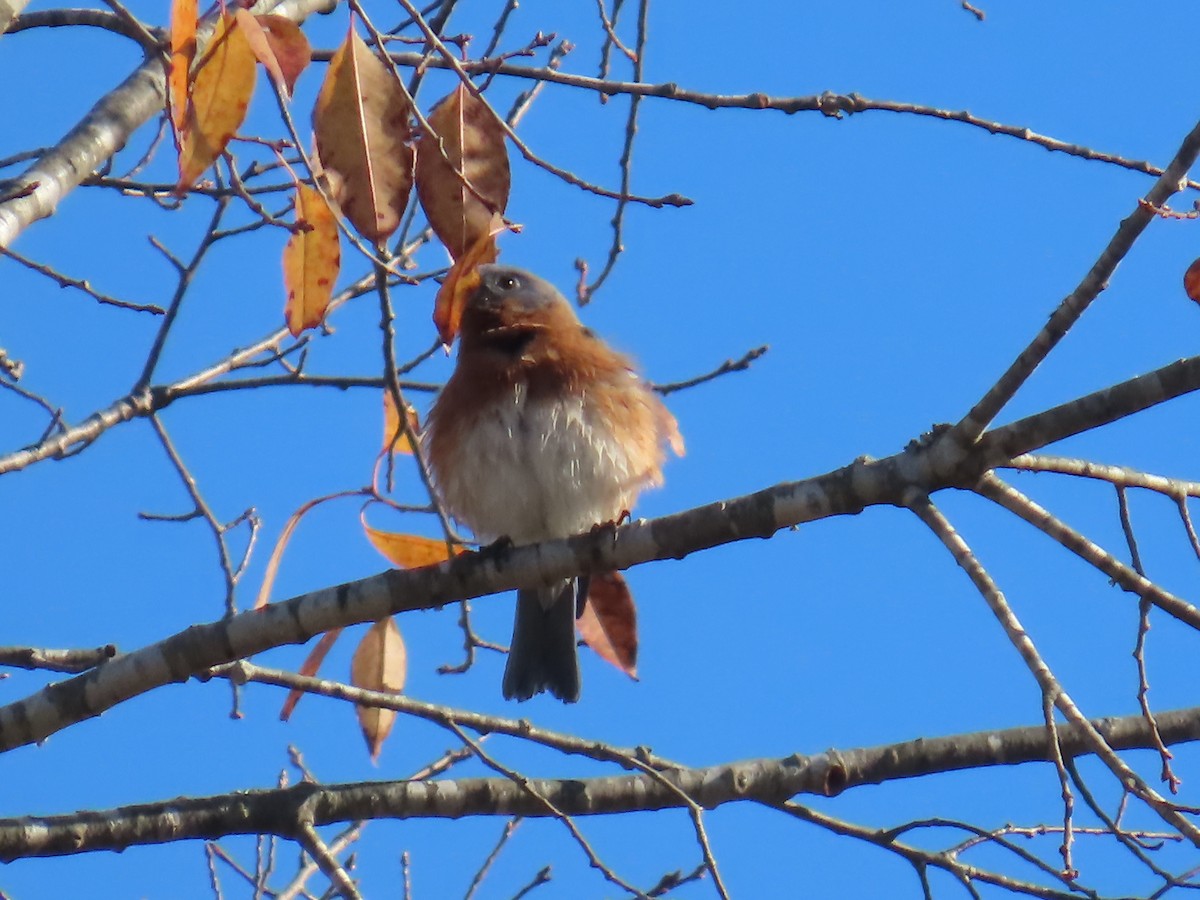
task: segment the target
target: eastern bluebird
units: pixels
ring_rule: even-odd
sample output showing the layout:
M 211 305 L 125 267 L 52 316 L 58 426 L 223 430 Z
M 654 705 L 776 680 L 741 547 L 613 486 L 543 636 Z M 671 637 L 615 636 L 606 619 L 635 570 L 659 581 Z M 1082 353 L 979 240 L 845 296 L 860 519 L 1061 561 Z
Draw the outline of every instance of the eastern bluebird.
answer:
M 507 537 L 517 545 L 574 535 L 617 520 L 629 510 L 641 489 L 660 483 L 666 443 L 681 455 L 683 445 L 674 419 L 650 387 L 631 369 L 631 363 L 581 324 L 570 305 L 550 283 L 521 269 L 488 264 L 479 268 L 479 282 L 463 306 L 458 364 L 429 414 L 424 440 L 437 489 L 448 512 L 471 528 L 481 542 Z M 503 680 L 503 695 L 523 701 L 547 689 L 565 703 L 579 700 L 580 675 L 576 652 L 575 621 L 587 598 L 587 577 L 519 590 L 513 636 Z

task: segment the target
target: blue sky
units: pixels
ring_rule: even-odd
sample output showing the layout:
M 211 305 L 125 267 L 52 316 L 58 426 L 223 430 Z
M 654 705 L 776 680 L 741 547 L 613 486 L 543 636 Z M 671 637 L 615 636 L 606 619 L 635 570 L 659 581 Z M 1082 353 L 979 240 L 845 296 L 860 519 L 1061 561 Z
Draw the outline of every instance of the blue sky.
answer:
M 669 397 L 689 447 L 635 514 L 662 515 L 899 450 L 935 422 L 955 421 L 989 387 L 1083 275 L 1152 178 L 935 118 L 872 111 L 840 120 L 645 100 L 634 159 L 634 191 L 694 198 L 687 210 L 628 209 L 625 254 L 583 318 L 662 382 L 692 377 L 764 343 L 772 349 L 748 371 Z M 641 682 L 633 683 L 584 650 L 584 700 L 571 708 L 543 699 L 516 708 L 499 697 L 502 658 L 488 653 L 466 676 L 437 675 L 461 655 L 455 610 L 401 617 L 410 657 L 409 694 L 424 700 L 511 716 L 695 764 L 846 748 L 1038 722 L 1039 691 L 972 586 L 911 513 L 874 509 L 628 573 L 641 614 Z M 986 4 L 982 23 L 955 4 L 756 2 L 707 6 L 661 0 L 651 5 L 646 77 L 700 91 L 801 96 L 829 90 L 958 110 L 1127 157 L 1165 165 L 1194 123 L 1194 63 L 1183 40 L 1190 4 Z M 0 644 L 134 648 L 222 614 L 221 579 L 203 526 L 139 522 L 138 511 L 184 512 L 188 500 L 145 421 L 119 426 L 75 459 L 35 466 L 0 480 L 6 525 L 0 551 Z M 324 781 L 403 777 L 454 743 L 444 731 L 403 719 L 373 767 L 348 706 L 310 696 L 288 725 L 276 721 L 283 693 L 259 685 L 244 694 L 245 719 L 230 722 L 226 687 L 193 683 L 155 692 L 0 760 L 0 816 L 68 811 L 273 785 L 292 743 Z M 226 520 L 253 505 L 264 519 L 263 536 L 238 600 L 251 604 L 278 529 L 305 499 L 367 482 L 381 427 L 377 393 L 291 389 L 185 400 L 162 416 L 211 505 Z M 1134 713 L 1136 602 L 1048 540 L 975 496 L 948 493 L 935 499 L 989 568 L 1070 694 L 1090 716 Z M 1091 310 L 999 418 L 1007 422 L 1194 353 L 1197 311 L 1179 285 L 1199 246 L 1195 222 L 1154 222 Z M 0 345 L 27 364 L 24 384 L 81 418 L 125 392 L 138 375 L 156 322 L 103 307 L 0 259 Z M 733 896 L 920 897 L 911 868 L 886 853 L 753 808 L 733 805 L 707 815 L 710 838 Z M 185 254 L 202 232 L 210 208 L 195 198 L 177 213 L 87 188 L 24 234 L 14 249 L 131 300 L 165 303 L 173 277 L 146 234 Z M 55 29 L 0 39 L 0 83 L 6 84 L 0 157 L 57 140 L 141 55 L 112 34 Z M 282 322 L 278 232 L 223 245 L 197 279 L 159 372 L 178 378 L 265 334 Z M 868 826 L 939 815 L 984 825 L 1055 823 L 1062 814 L 1050 766 L 949 775 L 852 791 L 812 806 Z M 161 898 L 212 897 L 199 843 L 22 863 L 0 869 L 0 892 L 18 899 L 77 895 Z M 611 206 L 514 158 L 511 217 L 526 227 L 503 241 L 503 258 L 571 288 L 577 256 L 598 269 L 609 249 Z M 399 895 L 399 853 L 411 853 L 414 897 L 460 896 L 504 826 L 499 820 L 370 824 L 357 857 L 367 897 Z M 615 187 L 627 103 L 551 86 L 519 129 L 533 150 L 584 177 Z M 1198 400 L 1189 396 L 1053 450 L 1196 479 Z M 273 593 L 279 599 L 377 572 L 385 565 L 361 535 L 353 501 L 308 516 L 292 540 Z M 582 821 L 598 852 L 624 877 L 644 886 L 700 858 L 685 813 Z M 542 896 L 614 896 L 555 822 L 524 822 L 479 896 L 510 897 L 546 862 L 555 872 Z M 1015 484 L 1124 559 L 1112 487 L 1046 475 L 1021 476 Z M 600 33 L 593 4 L 525 0 L 511 20 L 507 50 L 546 30 L 575 43 L 563 70 L 595 75 Z M 1197 567 L 1169 500 L 1133 493 L 1132 510 L 1149 573 L 1186 597 Z M 375 301 L 366 297 L 340 310 L 308 362 L 319 373 L 373 375 L 381 369 Z M 1195 635 L 1157 618 L 1148 650 L 1153 704 L 1163 709 L 1194 704 Z M 1117 850 L 1078 838 L 1082 877 L 1115 893 L 1145 892 L 1152 883 Z M 430 345 L 432 286 L 397 292 L 399 359 Z M 602 769 L 496 739 L 488 746 L 532 775 L 601 775 Z M 0 454 L 35 440 L 45 423 L 34 406 L 0 392 Z M 511 598 L 477 600 L 475 625 L 486 638 L 508 641 Z M 467 0 L 450 25 L 485 42 L 501 4 Z M 247 131 L 281 134 L 269 92 L 260 83 Z M 344 9 L 305 28 L 317 46 L 332 47 L 347 25 Z M 320 66 L 302 77 L 294 104 L 303 130 L 321 78 Z M 22 698 L 46 679 L 18 672 L 0 683 L 0 702 Z M 1181 747 L 1175 764 L 1189 798 L 1200 757 Z M 353 640 L 343 639 L 322 673 L 345 679 Z M 306 651 L 291 647 L 264 654 L 262 664 L 295 669 Z M 1080 765 L 1110 807 L 1118 791 L 1090 760 Z M 374 525 L 435 535 L 432 521 L 377 518 Z M 498 79 L 490 96 L 501 111 L 526 83 Z M 424 109 L 451 87 L 449 76 L 429 74 Z M 442 380 L 452 361 L 436 356 L 416 376 Z M 144 128 L 120 159 L 131 164 L 152 135 Z M 133 12 L 162 24 L 162 4 L 139 2 Z M 1195 851 L 1165 850 L 1163 863 L 1196 864 Z M 150 177 L 173 178 L 169 151 L 151 166 Z M 228 849 L 252 864 L 252 841 L 231 840 Z M 419 484 L 406 472 L 397 493 L 415 502 Z M 1150 754 L 1131 755 L 1148 778 L 1157 770 Z M 937 897 L 966 894 L 935 876 Z M 248 895 L 226 869 L 227 897 Z M 279 868 L 293 866 L 294 847 L 282 844 Z M 714 896 L 704 881 L 679 896 Z

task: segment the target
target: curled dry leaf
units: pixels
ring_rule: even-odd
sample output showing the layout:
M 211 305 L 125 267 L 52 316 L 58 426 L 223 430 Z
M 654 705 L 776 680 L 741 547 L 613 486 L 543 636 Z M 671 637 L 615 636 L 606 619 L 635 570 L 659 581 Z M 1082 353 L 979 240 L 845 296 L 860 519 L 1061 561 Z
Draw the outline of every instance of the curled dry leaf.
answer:
M 407 435 L 403 433 L 392 392 L 385 388 L 383 392 L 384 418 L 383 452 L 401 453 L 411 455 L 414 449 Z M 415 407 L 406 403 L 405 414 L 410 430 L 413 434 L 418 434 L 420 429 L 419 416 Z
M 382 692 L 401 693 L 405 682 L 407 663 L 405 645 L 399 630 L 392 618 L 388 617 L 377 622 L 368 629 L 353 656 L 351 668 L 351 682 L 355 687 Z M 383 742 L 391 732 L 396 714 L 391 710 L 359 705 L 356 708 L 361 728 L 373 761 L 377 760 Z
M 428 538 L 415 535 L 386 532 L 374 528 L 363 522 L 363 528 L 372 545 L 387 559 L 398 568 L 415 568 L 442 563 L 450 558 L 445 540 Z
M 171 8 L 170 36 L 171 46 L 168 82 L 168 110 L 178 146 L 180 132 L 182 131 L 187 108 L 190 71 L 196 50 L 196 34 L 198 7 L 197 0 L 173 0 Z
M 193 84 L 181 144 L 179 163 L 180 178 L 176 190 L 182 192 L 192 185 L 223 151 L 244 120 L 253 90 L 255 75 L 255 59 L 244 31 L 238 27 L 234 15 L 226 14 L 219 20 L 206 52 L 200 61 Z
M 422 129 L 417 149 L 416 182 L 418 197 L 432 228 L 456 261 L 462 256 L 490 229 L 494 213 L 503 213 L 509 196 L 510 172 L 503 127 L 487 102 L 473 94 L 460 82 L 455 90 L 438 104 L 427 119 L 432 131 Z
M 297 221 L 306 225 L 306 229 L 292 234 L 286 243 L 283 254 L 283 271 L 286 294 L 285 316 L 290 333 L 294 336 L 321 323 L 328 308 L 340 266 L 340 241 L 335 217 L 320 192 L 300 183 L 297 187 L 295 203 Z
M 1196 259 L 1189 267 L 1185 273 L 1183 281 L 1184 287 L 1188 297 L 1194 301 L 1200 303 L 1200 259 Z
M 298 674 L 310 677 L 316 676 L 322 663 L 344 629 L 339 627 L 324 633 L 299 670 Z M 287 722 L 304 692 L 298 688 L 293 688 L 289 692 L 280 712 L 280 719 Z
M 617 571 L 590 576 L 588 595 L 584 610 L 577 623 L 580 634 L 586 644 L 601 657 L 636 680 L 638 643 L 636 607 L 625 579 Z
M 463 310 L 471 294 L 479 284 L 480 280 L 477 270 L 480 265 L 495 261 L 499 254 L 494 237 L 506 228 L 500 213 L 493 213 L 489 228 L 483 232 L 466 253 L 455 261 L 436 295 L 433 319 L 443 344 L 448 348 L 458 333 Z
M 412 188 L 413 154 L 410 144 L 409 105 L 402 88 L 388 68 L 362 41 L 352 28 L 331 61 L 313 113 L 317 151 L 332 194 L 344 214 L 359 233 L 377 244 L 398 228 Z
M 301 73 L 311 62 L 311 46 L 298 25 L 289 19 L 278 15 L 265 15 L 253 16 L 245 8 L 239 8 L 236 13 L 240 26 L 244 29 L 254 54 L 276 84 L 280 86 L 286 96 L 290 98 L 296 81 Z

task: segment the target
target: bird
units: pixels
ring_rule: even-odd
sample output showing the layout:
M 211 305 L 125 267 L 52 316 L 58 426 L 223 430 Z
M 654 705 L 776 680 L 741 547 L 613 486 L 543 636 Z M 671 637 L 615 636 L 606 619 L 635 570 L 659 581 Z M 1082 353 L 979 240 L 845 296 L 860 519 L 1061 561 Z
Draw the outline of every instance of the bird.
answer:
M 643 489 L 661 484 L 667 445 L 681 456 L 684 448 L 677 423 L 652 387 L 637 374 L 630 359 L 612 348 L 582 324 L 569 303 L 551 283 L 520 268 L 491 264 L 480 266 L 463 292 L 455 315 L 460 342 L 455 368 L 429 411 L 423 439 L 434 487 L 447 513 L 470 528 L 481 543 L 497 541 L 522 545 L 571 536 L 623 519 Z M 581 686 L 574 625 L 586 602 L 588 579 L 583 576 L 519 589 L 511 644 L 501 687 L 505 699 L 524 701 L 546 690 L 565 703 L 578 702 Z

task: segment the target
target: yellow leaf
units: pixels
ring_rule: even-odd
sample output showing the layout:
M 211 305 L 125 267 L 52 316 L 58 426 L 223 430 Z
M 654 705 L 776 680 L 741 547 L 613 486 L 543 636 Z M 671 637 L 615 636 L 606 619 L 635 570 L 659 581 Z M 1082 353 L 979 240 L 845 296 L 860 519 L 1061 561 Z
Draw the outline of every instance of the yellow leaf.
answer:
M 330 62 L 313 114 L 318 154 L 332 193 L 342 212 L 360 234 L 379 243 L 398 228 L 412 188 L 413 152 L 410 146 L 409 105 L 401 86 L 389 69 L 354 32 L 352 28 Z
M 171 48 L 168 84 L 168 109 L 177 138 L 183 127 L 188 98 L 188 86 L 191 66 L 195 56 L 196 48 L 197 0 L 172 0 L 170 32 Z
M 290 333 L 296 337 L 304 330 L 320 324 L 327 310 L 340 266 L 340 241 L 335 217 L 320 192 L 302 184 L 297 186 L 295 206 L 297 221 L 306 225 L 307 229 L 291 235 L 283 251 L 283 272 L 286 295 L 285 316 Z
M 351 682 L 355 687 L 380 692 L 401 693 L 405 682 L 407 662 L 404 641 L 392 618 L 388 617 L 377 622 L 367 631 L 354 654 L 351 667 Z M 396 713 L 392 710 L 360 705 L 356 707 L 359 720 L 372 760 L 376 761 L 383 742 L 391 731 Z
M 503 127 L 486 101 L 474 95 L 460 82 L 454 91 L 440 102 L 426 119 L 433 131 L 423 130 L 417 150 L 416 167 L 416 186 L 419 199 L 432 228 L 456 261 L 490 230 L 494 213 L 503 213 L 509 197 L 510 171 Z
M 201 61 L 193 83 L 179 159 L 180 176 L 177 191 L 187 190 L 223 151 L 244 120 L 253 90 L 255 74 L 255 58 L 245 34 L 236 24 L 236 18 L 226 13 L 219 21 L 207 51 Z
M 399 568 L 417 568 L 443 562 L 450 558 L 444 540 L 427 538 L 415 535 L 386 532 L 370 527 L 364 520 L 363 525 L 366 535 L 372 544 L 382 555 Z
M 408 436 L 403 433 L 393 397 L 390 391 L 385 388 L 383 392 L 384 412 L 384 428 L 383 451 L 411 455 L 414 451 Z M 406 416 L 410 430 L 414 434 L 418 433 L 420 427 L 417 409 L 410 404 L 406 404 Z

